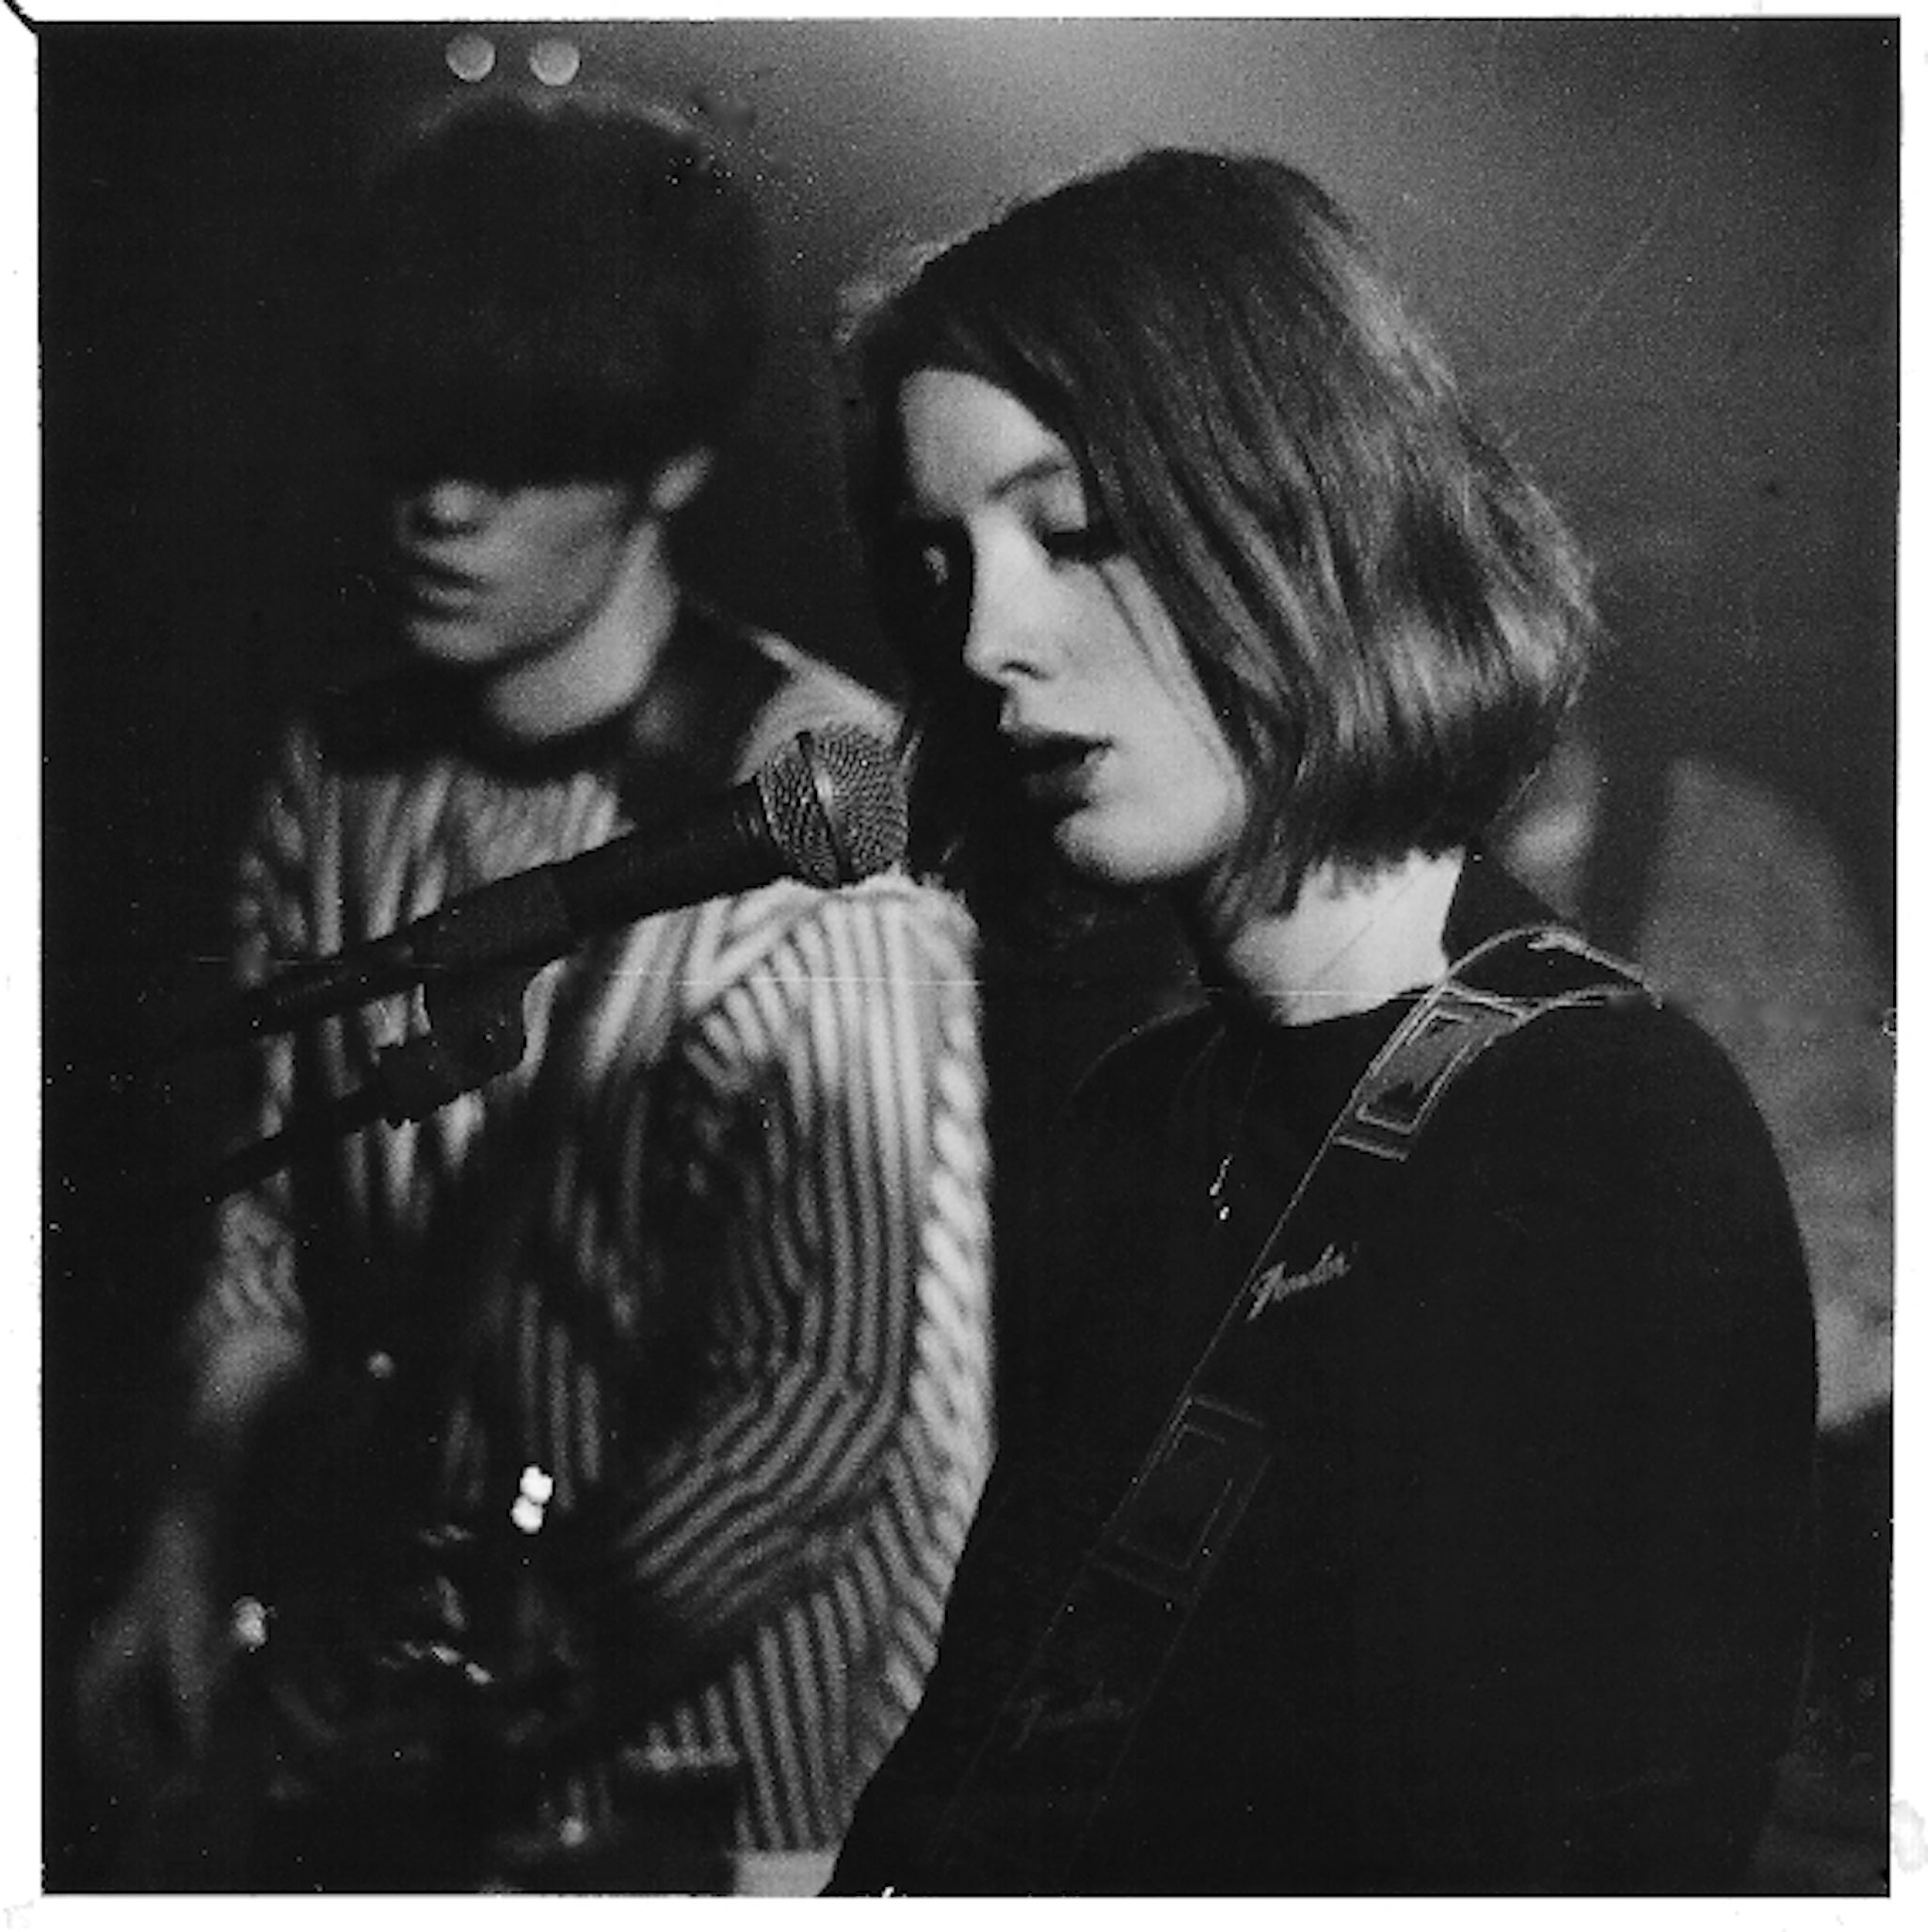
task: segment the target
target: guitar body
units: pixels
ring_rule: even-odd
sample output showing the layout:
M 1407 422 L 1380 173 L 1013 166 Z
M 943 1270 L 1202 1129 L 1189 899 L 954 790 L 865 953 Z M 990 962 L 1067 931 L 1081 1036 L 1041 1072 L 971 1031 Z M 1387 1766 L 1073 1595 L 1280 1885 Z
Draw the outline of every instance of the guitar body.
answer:
M 234 1554 L 233 1651 L 201 1759 L 157 1788 L 127 1832 L 119 1890 L 201 1892 L 727 1892 L 727 1844 L 737 1799 L 734 1763 L 624 1749 L 648 1716 L 625 1690 L 617 1643 L 584 1616 L 592 1531 L 554 1515 L 511 1519 L 508 1496 L 485 1521 L 436 1520 L 438 1443 L 430 1408 L 389 1375 L 369 1376 L 323 1377 L 264 1432 L 255 1492 L 263 1505 L 238 1526 Z

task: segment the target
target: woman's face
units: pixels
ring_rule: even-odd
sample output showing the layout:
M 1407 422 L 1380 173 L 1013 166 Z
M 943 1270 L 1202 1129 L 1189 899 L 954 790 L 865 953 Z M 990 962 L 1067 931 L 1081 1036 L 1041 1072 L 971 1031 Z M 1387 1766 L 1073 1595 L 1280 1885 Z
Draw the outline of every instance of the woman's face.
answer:
M 1032 807 L 1049 818 L 1059 853 L 1087 877 L 1121 886 L 1201 886 L 1230 851 L 1247 811 L 1245 779 L 1192 669 L 1172 622 L 1136 567 L 1093 520 L 1068 447 L 1008 394 L 972 376 L 940 369 L 913 375 L 898 399 L 909 496 L 899 541 L 919 545 L 940 589 L 969 603 L 962 652 L 965 669 L 999 694 L 999 726 Z

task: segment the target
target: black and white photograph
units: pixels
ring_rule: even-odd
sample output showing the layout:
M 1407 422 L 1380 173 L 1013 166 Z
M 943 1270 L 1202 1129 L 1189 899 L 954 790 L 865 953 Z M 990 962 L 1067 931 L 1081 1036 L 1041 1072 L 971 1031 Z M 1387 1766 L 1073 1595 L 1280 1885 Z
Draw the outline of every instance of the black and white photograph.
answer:
M 0 26 L 24 185 L 5 262 L 19 612 L 40 645 L 15 772 L 40 836 L 14 841 L 39 966 L 37 1311 L 8 1329 L 38 1489 L 39 1639 L 18 1638 L 40 1803 L 8 1906 L 179 1896 L 1081 1899 L 1900 1901 L 1928 1868 L 1928 1795 L 1902 1779 L 1894 1403 L 1900 942 L 1904 20 L 1849 11 L 1316 16 L 184 13 L 9 3 Z

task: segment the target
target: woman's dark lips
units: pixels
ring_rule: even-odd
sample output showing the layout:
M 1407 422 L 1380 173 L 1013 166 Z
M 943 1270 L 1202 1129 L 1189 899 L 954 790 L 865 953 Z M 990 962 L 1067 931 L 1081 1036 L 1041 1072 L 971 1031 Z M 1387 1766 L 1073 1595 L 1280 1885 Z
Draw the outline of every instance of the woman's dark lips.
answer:
M 1018 733 L 1007 735 L 1006 744 L 1025 797 L 1035 804 L 1067 810 L 1084 801 L 1093 767 L 1105 749 L 1103 742 L 1071 734 L 1050 733 Z

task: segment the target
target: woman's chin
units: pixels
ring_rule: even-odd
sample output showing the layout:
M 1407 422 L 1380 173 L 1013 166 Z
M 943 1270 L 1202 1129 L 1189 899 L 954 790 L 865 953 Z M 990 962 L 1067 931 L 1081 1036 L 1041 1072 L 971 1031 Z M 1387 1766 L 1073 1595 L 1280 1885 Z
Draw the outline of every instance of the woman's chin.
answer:
M 1076 813 L 1054 829 L 1052 843 L 1061 861 L 1077 877 L 1095 886 L 1128 891 L 1161 886 L 1170 876 L 1147 854 L 1080 823 Z
M 1131 893 L 1167 890 L 1196 879 L 1211 860 L 1191 851 L 1176 849 L 1162 841 L 1134 839 L 1102 826 L 1090 823 L 1088 814 L 1078 813 L 1060 822 L 1053 831 L 1053 845 L 1061 860 L 1074 874 L 1091 884 Z

